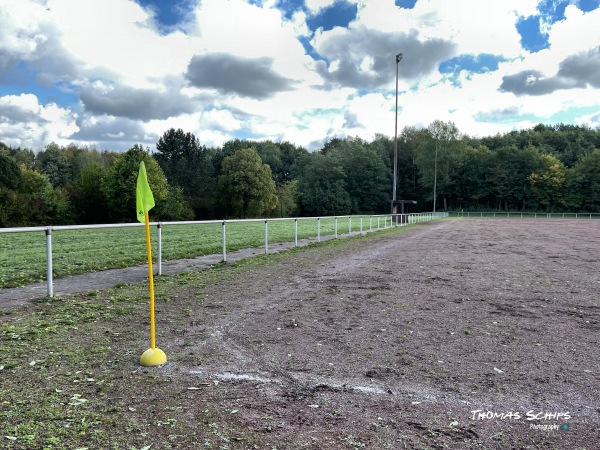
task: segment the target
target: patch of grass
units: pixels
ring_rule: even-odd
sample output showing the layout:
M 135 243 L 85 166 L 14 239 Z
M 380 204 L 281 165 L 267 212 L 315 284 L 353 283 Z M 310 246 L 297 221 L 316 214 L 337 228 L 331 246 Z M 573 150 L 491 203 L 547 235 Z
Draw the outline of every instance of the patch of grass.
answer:
M 70 230 L 57 230 L 52 233 L 53 251 L 53 274 L 55 278 L 101 270 L 129 267 L 146 262 L 145 235 L 142 227 L 126 227 L 122 228 Z M 0 233 L 0 288 L 15 287 L 46 280 L 46 259 L 45 234 L 41 232 L 23 233 Z M 162 260 L 168 260 L 222 253 L 222 226 L 219 222 L 189 225 L 162 225 Z M 226 243 L 228 252 L 264 245 L 264 221 L 226 223 Z M 320 220 L 320 236 L 333 235 L 337 229 L 337 235 L 347 234 L 349 230 L 356 232 L 360 230 L 360 217 L 337 218 L 324 218 Z M 294 220 L 268 222 L 268 243 L 290 242 L 294 240 Z M 316 219 L 298 219 L 298 239 L 316 238 L 318 232 Z M 363 216 L 362 230 L 383 228 L 390 221 L 382 218 Z M 157 229 L 152 227 L 151 234 L 153 257 L 157 256 Z

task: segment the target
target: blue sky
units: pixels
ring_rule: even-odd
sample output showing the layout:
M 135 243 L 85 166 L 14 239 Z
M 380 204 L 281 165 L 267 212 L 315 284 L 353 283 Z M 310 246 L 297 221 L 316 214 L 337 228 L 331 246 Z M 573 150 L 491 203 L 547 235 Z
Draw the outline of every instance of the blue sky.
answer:
M 315 150 L 334 137 L 358 136 L 369 141 L 377 134 L 394 135 L 396 53 L 405 54 L 399 65 L 399 126 L 425 127 L 434 120 L 453 121 L 464 135 L 481 136 L 530 127 L 538 123 L 570 123 L 599 127 L 600 119 L 600 0 L 94 0 L 0 0 L 0 142 L 38 150 L 50 143 L 88 145 L 122 152 L 138 143 L 153 149 L 158 138 L 171 127 L 194 133 L 205 146 L 219 146 L 233 138 L 284 140 Z

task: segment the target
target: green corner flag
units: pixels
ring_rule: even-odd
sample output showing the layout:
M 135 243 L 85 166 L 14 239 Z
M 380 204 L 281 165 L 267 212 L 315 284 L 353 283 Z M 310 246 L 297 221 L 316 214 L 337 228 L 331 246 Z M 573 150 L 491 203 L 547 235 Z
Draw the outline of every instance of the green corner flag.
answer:
M 166 363 L 167 358 L 164 352 L 155 346 L 155 318 L 154 305 L 155 301 L 152 262 L 151 247 L 148 211 L 155 206 L 153 195 L 148 183 L 146 170 L 143 160 L 140 164 L 136 190 L 136 205 L 137 217 L 140 222 L 145 223 L 146 245 L 148 261 L 148 269 L 150 296 L 150 337 L 151 347 L 143 353 L 139 360 L 142 366 L 157 366 Z
M 136 197 L 136 208 L 138 221 L 144 223 L 145 221 L 145 213 L 147 212 L 155 206 L 153 195 L 148 183 L 144 161 L 141 161 L 137 180 Z

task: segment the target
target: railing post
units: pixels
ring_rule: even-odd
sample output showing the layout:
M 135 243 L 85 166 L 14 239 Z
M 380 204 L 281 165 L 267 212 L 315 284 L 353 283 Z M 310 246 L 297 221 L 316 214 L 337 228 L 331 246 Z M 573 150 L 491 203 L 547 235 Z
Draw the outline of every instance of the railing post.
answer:
M 299 246 L 298 245 L 298 220 L 299 219 L 295 218 L 295 247 Z
M 268 220 L 265 220 L 265 233 L 264 237 L 265 249 L 265 254 L 269 253 L 268 252 Z
M 53 297 L 53 283 L 52 252 L 52 227 L 47 227 L 45 231 L 46 237 L 46 248 L 47 270 L 47 291 L 48 297 Z
M 350 236 L 351 232 L 351 216 L 349 216 L 348 219 L 348 233 Z
M 369 221 L 369 228 L 371 232 L 372 230 L 372 216 L 370 216 Z
M 339 218 L 335 217 L 334 222 L 334 237 L 337 238 L 338 236 L 338 219 Z
M 377 228 L 379 231 L 380 227 L 380 216 L 377 216 Z
M 160 277 L 162 274 L 162 229 L 161 222 L 158 222 L 157 227 L 157 261 L 158 271 L 157 273 Z
M 226 252 L 226 222 L 227 221 L 223 220 L 222 225 L 222 261 L 225 262 L 227 257 Z
M 320 240 L 320 218 L 317 218 L 317 242 L 320 242 L 321 238 Z
M 364 233 L 363 232 L 363 218 L 361 215 L 360 220 L 360 234 Z

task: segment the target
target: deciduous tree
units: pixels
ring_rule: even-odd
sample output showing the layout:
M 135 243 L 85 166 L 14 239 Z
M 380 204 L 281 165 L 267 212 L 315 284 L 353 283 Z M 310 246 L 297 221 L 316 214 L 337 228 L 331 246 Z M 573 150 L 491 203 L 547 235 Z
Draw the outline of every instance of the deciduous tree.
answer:
M 248 148 L 237 151 L 223 160 L 221 167 L 221 174 L 218 180 L 219 191 L 229 213 L 237 217 L 260 216 L 270 215 L 271 211 L 276 207 L 277 201 L 275 184 L 273 180 L 270 167 L 262 162 L 261 158 L 254 149 Z
M 299 204 L 301 214 L 307 216 L 339 215 L 351 213 L 351 200 L 346 188 L 346 175 L 340 162 L 330 156 L 321 154 L 313 154 L 302 163 L 303 171 L 299 179 Z
M 151 216 L 160 210 L 160 204 L 167 199 L 169 192 L 169 185 L 163 171 L 154 158 L 150 155 L 148 150 L 144 150 L 142 146 L 136 145 L 118 157 L 114 164 L 107 172 L 103 186 L 109 209 L 111 222 L 132 222 L 136 220 L 135 207 L 136 203 L 135 194 L 140 162 L 144 161 L 150 185 L 157 207 L 150 212 Z

